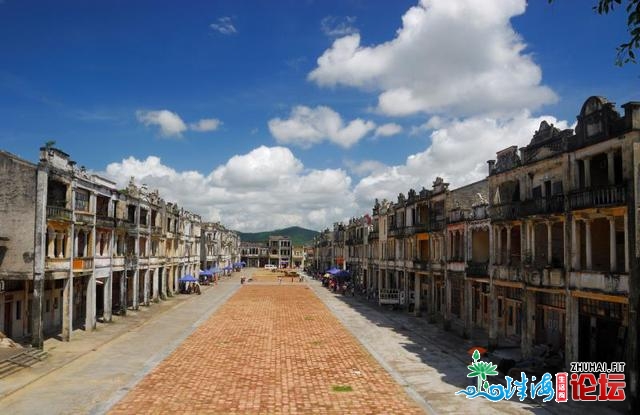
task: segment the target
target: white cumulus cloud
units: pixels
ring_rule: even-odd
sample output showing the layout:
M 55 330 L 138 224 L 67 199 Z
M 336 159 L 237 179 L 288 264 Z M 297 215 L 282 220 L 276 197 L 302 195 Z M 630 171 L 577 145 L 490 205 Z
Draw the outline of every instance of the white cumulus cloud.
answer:
M 539 127 L 541 121 L 545 120 L 561 129 L 569 128 L 568 123 L 551 116 L 532 117 L 529 112 L 523 111 L 510 119 L 504 120 L 488 117 L 472 117 L 461 120 L 438 120 L 439 127 L 431 132 L 431 143 L 424 151 L 408 156 L 404 165 L 382 167 L 378 167 L 361 180 L 354 188 L 355 198 L 361 205 L 373 198 L 395 198 L 399 192 L 406 193 L 409 188 L 419 189 L 423 187 L 430 188 L 432 182 L 438 175 L 450 183 L 452 189 L 484 179 L 488 173 L 487 160 L 495 159 L 496 152 L 512 145 L 523 146 L 528 145 L 534 133 Z
M 290 150 L 284 147 L 269 147 L 261 146 L 245 154 L 233 156 L 226 163 L 216 167 L 210 173 L 195 171 L 178 171 L 163 164 L 160 158 L 151 155 L 142 160 L 132 157 L 108 165 L 104 174 L 117 182 L 119 186 L 125 187 L 132 175 L 138 184 L 145 183 L 151 189 L 158 189 L 165 201 L 175 201 L 190 211 L 203 215 L 204 220 L 218 220 L 232 229 L 244 231 L 261 231 L 296 225 L 300 225 L 319 230 L 331 223 L 348 218 L 357 208 L 353 199 L 351 179 L 343 169 L 306 169 Z
M 139 122 L 142 122 L 145 126 L 155 125 L 159 126 L 161 134 L 166 137 L 180 137 L 183 132 L 187 130 L 187 127 L 183 120 L 175 113 L 165 109 L 150 111 L 140 110 L 136 111 L 136 116 Z
M 391 136 L 396 135 L 402 132 L 403 130 L 402 126 L 399 125 L 395 123 L 387 123 L 376 128 L 374 136 L 378 136 L 387 137 Z
M 280 144 L 292 144 L 307 148 L 322 141 L 327 140 L 345 148 L 351 147 L 375 128 L 375 123 L 358 118 L 351 121 L 346 124 L 338 113 L 329 107 L 323 106 L 312 108 L 305 106 L 297 106 L 292 109 L 289 119 L 273 118 L 268 123 L 269 130 Z
M 213 131 L 217 130 L 222 123 L 220 120 L 213 118 L 207 119 L 200 119 L 197 123 L 193 123 L 189 125 L 190 129 L 195 131 L 202 132 L 206 132 Z
M 419 4 L 409 9 L 402 18 L 402 24 L 394 38 L 376 45 L 364 46 L 358 32 L 338 38 L 317 60 L 317 66 L 307 78 L 321 86 L 343 85 L 368 90 L 379 91 L 378 110 L 388 115 L 401 116 L 417 113 L 437 113 L 458 116 L 511 113 L 526 108 L 532 110 L 556 100 L 556 94 L 549 88 L 541 84 L 542 76 L 540 68 L 525 51 L 526 45 L 510 24 L 510 19 L 523 13 L 526 7 L 526 0 L 421 0 Z

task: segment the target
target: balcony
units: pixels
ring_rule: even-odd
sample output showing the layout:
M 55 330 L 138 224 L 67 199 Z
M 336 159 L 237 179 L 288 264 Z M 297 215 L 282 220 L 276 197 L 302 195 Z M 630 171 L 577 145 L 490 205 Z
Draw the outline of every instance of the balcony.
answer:
M 157 236 L 162 236 L 163 232 L 162 227 L 160 226 L 151 226 L 151 231 L 152 235 Z
M 379 232 L 377 231 L 370 231 L 368 237 L 368 239 L 369 241 L 374 240 L 379 238 Z
M 73 271 L 77 272 L 80 271 L 89 271 L 93 269 L 93 258 L 77 258 L 73 259 Z
M 542 214 L 550 214 L 564 212 L 564 195 L 555 195 L 548 198 L 540 198 L 524 201 L 521 205 L 521 212 L 523 216 Z
M 575 191 L 570 193 L 570 206 L 572 210 L 588 208 L 620 205 L 624 205 L 627 199 L 626 194 L 626 184 L 619 184 L 615 185 L 612 185 Z
M 517 219 L 521 217 L 521 202 L 517 202 L 507 203 L 496 205 L 491 206 L 491 218 L 495 220 L 513 220 Z
M 72 221 L 72 214 L 71 210 L 65 208 L 54 206 L 47 206 L 46 209 L 47 215 L 47 219 L 55 220 Z
M 46 258 L 45 267 L 47 271 L 68 271 L 70 262 L 69 258 Z
M 523 272 L 525 281 L 532 286 L 554 288 L 563 288 L 565 285 L 565 272 L 563 268 L 545 268 L 541 269 L 524 269 Z
M 466 269 L 466 275 L 472 277 L 486 277 L 489 275 L 488 270 L 488 262 L 478 262 L 468 261 Z
M 96 218 L 96 226 L 99 227 L 108 228 L 112 228 L 115 226 L 115 222 L 114 218 L 107 216 L 97 215 Z
M 91 225 L 94 223 L 94 217 L 92 214 L 88 213 L 78 212 L 76 210 L 75 215 L 75 223 Z
M 404 236 L 404 227 L 402 226 L 390 226 L 388 230 L 388 236 L 393 237 L 400 237 Z
M 608 294 L 621 294 L 628 295 L 629 291 L 629 279 L 628 275 L 582 271 L 583 272 L 571 272 L 570 274 L 569 285 L 571 289 L 590 291 L 597 291 Z

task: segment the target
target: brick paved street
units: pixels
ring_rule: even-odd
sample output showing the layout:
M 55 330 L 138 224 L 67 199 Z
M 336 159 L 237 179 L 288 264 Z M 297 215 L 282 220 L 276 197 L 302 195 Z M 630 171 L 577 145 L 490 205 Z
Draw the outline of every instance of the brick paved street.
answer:
M 253 282 L 243 287 L 117 404 L 111 409 L 114 414 L 149 413 L 323 413 L 346 414 L 392 413 L 411 414 L 424 412 L 340 323 L 306 285 L 285 277 L 280 285 L 276 274 L 256 274 Z

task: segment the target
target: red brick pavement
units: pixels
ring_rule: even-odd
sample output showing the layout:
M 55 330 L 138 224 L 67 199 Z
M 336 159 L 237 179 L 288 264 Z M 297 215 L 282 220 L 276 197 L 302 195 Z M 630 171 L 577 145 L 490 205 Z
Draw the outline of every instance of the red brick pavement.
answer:
M 281 283 L 250 283 L 243 287 L 112 409 L 111 414 L 207 413 L 218 414 L 266 413 L 313 414 L 418 414 L 423 412 L 400 387 L 304 284 L 291 283 L 289 279 Z M 270 275 L 260 282 L 277 279 Z M 351 391 L 335 391 L 340 388 Z

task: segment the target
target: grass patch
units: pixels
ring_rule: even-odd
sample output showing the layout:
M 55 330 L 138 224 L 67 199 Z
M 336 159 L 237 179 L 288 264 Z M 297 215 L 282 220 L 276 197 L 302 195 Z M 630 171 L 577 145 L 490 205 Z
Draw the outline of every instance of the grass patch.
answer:
M 352 392 L 353 390 L 353 388 L 351 386 L 347 385 L 335 385 L 331 387 L 334 392 Z
M 304 320 L 309 320 L 307 321 L 313 320 L 313 317 L 311 316 L 306 316 L 305 315 Z
M 309 345 L 316 346 L 321 346 L 323 342 L 321 341 L 313 341 L 309 343 L 311 344 Z

